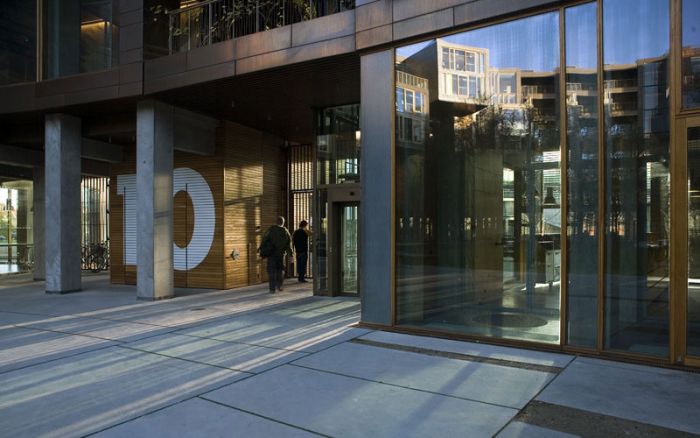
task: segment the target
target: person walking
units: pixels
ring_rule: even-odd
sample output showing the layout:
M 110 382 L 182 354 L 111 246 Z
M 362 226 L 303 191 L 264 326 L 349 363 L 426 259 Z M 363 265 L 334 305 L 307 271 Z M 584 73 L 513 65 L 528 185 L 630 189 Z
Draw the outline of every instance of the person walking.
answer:
M 309 223 L 305 220 L 302 220 L 299 224 L 299 228 L 294 232 L 292 237 L 294 248 L 296 255 L 296 264 L 298 277 L 298 281 L 302 283 L 307 283 L 305 276 L 307 269 L 309 246 L 309 237 L 310 233 L 307 228 Z
M 289 231 L 284 227 L 285 219 L 281 216 L 277 218 L 277 224 L 270 226 L 264 235 L 259 250 L 261 256 L 267 258 L 267 271 L 269 279 L 269 292 L 274 294 L 276 290 L 283 291 L 283 287 L 285 260 L 286 255 L 292 256 L 293 252 L 291 238 Z

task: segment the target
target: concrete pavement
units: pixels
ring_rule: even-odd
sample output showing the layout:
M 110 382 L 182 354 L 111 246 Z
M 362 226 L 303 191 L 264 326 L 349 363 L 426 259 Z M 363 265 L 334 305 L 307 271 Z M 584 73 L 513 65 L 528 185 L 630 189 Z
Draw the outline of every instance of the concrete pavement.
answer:
M 359 319 L 358 299 L 313 297 L 309 288 L 290 281 L 283 293 L 268 295 L 265 285 L 229 291 L 176 290 L 176 299 L 156 302 L 136 302 L 134 287 L 109 285 L 105 276 L 84 277 L 83 292 L 60 296 L 43 294 L 43 284 L 16 277 L 0 283 L 0 433 L 3 437 L 74 436 L 125 437 L 156 436 L 214 437 L 341 436 L 589 437 L 647 436 L 680 437 L 700 434 L 700 374 L 526 350 L 368 330 L 353 326 Z

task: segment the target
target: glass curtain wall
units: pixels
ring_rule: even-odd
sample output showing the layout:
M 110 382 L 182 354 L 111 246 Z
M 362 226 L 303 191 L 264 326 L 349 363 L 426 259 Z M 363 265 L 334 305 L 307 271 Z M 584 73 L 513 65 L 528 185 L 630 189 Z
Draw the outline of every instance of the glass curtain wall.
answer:
M 700 0 L 684 0 L 682 4 L 682 102 L 683 108 L 700 108 L 700 27 L 698 23 L 700 15 Z
M 34 81 L 36 76 L 36 1 L 11 1 L 0 2 L 0 86 L 19 82 Z
M 598 84 L 597 65 L 598 61 L 597 38 L 597 3 L 591 3 L 565 9 L 566 67 L 566 88 L 568 167 L 567 171 L 568 185 L 568 210 L 567 235 L 568 240 L 567 343 L 575 346 L 596 347 L 597 341 L 598 288 L 598 240 L 599 236 L 598 193 L 599 188 L 598 168 L 599 164 L 598 151 L 599 144 L 598 137 Z
M 33 262 L 33 213 L 33 186 L 31 181 L 20 181 L 3 182 L 0 186 L 0 274 L 24 272 L 31 269 Z
M 328 235 L 329 227 L 328 221 L 329 215 L 328 189 L 332 186 L 360 182 L 360 141 L 359 120 L 360 104 L 353 104 L 322 109 L 318 112 L 316 163 L 316 215 L 314 251 L 316 265 L 314 290 L 321 291 L 329 291 L 329 264 L 328 248 L 330 236 Z
M 560 330 L 561 200 L 559 101 L 559 13 L 548 13 L 396 49 L 396 210 L 397 318 L 399 324 L 502 338 L 558 343 Z
M 669 0 L 603 0 L 603 35 L 606 180 L 605 185 L 605 348 L 662 356 L 668 355 L 669 293 L 669 131 L 670 121 L 668 97 Z
M 696 357 L 700 357 L 700 127 L 690 127 L 686 131 L 687 141 L 688 191 L 688 287 L 687 310 L 687 354 Z
M 118 64 L 118 28 L 114 22 L 114 5 L 112 0 L 88 0 L 70 1 L 48 0 L 43 3 L 44 30 L 43 35 L 43 79 L 50 79 L 68 75 L 108 69 Z

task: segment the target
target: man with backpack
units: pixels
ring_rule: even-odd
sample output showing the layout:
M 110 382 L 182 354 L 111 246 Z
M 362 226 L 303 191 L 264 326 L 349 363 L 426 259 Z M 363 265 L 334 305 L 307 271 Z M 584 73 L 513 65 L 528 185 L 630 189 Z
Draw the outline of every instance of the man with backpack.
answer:
M 263 258 L 267 258 L 267 269 L 269 280 L 269 292 L 274 294 L 276 290 L 283 291 L 283 287 L 285 260 L 285 256 L 293 256 L 292 241 L 289 231 L 284 227 L 285 221 L 284 217 L 277 217 L 277 223 L 269 228 L 265 233 L 258 251 Z

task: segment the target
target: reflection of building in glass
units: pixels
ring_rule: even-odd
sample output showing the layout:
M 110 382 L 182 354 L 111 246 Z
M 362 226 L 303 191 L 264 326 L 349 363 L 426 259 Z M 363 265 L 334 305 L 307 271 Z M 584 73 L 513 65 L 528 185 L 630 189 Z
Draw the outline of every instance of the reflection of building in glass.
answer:
M 396 74 L 396 109 L 397 113 L 396 122 L 397 140 L 404 142 L 422 144 L 425 139 L 425 128 L 429 110 L 429 99 L 428 80 L 399 70 Z

